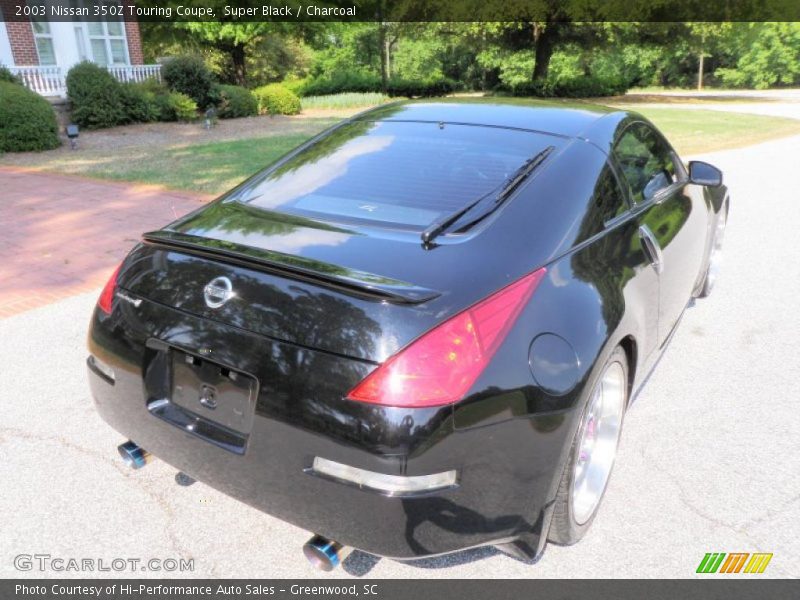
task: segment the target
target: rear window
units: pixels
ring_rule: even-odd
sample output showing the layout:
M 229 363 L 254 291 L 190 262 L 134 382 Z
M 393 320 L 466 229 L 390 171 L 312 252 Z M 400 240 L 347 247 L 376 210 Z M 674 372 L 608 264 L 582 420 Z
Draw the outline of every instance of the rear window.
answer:
M 431 123 L 378 121 L 358 121 L 339 128 L 270 173 L 254 178 L 238 191 L 234 199 L 255 207 L 333 221 L 362 221 L 385 226 L 417 229 L 426 227 L 442 216 L 448 215 L 498 188 L 528 159 L 550 146 L 558 144 L 559 138 L 544 134 L 489 127 Z

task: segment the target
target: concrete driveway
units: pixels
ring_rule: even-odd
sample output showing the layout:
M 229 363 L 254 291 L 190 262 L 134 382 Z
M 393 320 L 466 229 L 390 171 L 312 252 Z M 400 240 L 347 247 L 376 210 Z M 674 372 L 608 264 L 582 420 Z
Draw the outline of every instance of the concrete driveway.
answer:
M 642 100 L 650 107 L 655 107 L 708 110 L 728 112 L 756 114 L 770 116 L 800 119 L 800 89 L 776 89 L 774 90 L 724 90 L 702 91 L 668 91 L 648 93 L 630 93 L 621 98 L 617 104 L 635 109 L 643 107 Z M 696 98 L 702 102 L 691 103 Z M 676 99 L 681 101 L 677 104 L 673 103 Z M 660 97 L 664 99 L 663 103 L 659 101 Z M 634 104 L 628 104 L 629 99 Z
M 526 564 L 486 549 L 405 564 L 356 553 L 332 577 L 692 577 L 705 552 L 771 552 L 775 555 L 763 576 L 800 576 L 800 479 L 797 472 L 800 437 L 797 396 L 800 361 L 796 340 L 800 331 L 798 245 L 800 225 L 797 178 L 800 136 L 704 157 L 724 169 L 733 200 L 726 246 L 726 269 L 713 296 L 688 311 L 672 345 L 628 415 L 616 469 L 601 512 L 586 540 L 571 548 L 550 546 L 538 564 Z M 64 558 L 194 559 L 194 571 L 169 575 L 221 577 L 317 577 L 299 552 L 309 533 L 255 511 L 200 484 L 183 489 L 173 483 L 174 470 L 157 461 L 140 472 L 124 469 L 114 449 L 123 439 L 100 421 L 91 404 L 84 373 L 86 325 L 96 298 L 96 290 L 0 321 L 0 363 L 2 371 L 0 438 L 0 514 L 4 515 L 0 543 L 0 577 L 25 576 L 12 565 L 16 555 L 42 553 Z M 29 576 L 86 576 L 92 573 L 32 571 Z M 102 576 L 158 576 L 164 573 L 113 571 Z

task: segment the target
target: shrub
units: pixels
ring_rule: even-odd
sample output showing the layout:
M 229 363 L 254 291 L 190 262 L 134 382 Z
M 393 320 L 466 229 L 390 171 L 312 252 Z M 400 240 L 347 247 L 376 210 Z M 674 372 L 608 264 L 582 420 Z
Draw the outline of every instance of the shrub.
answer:
M 268 84 L 253 91 L 258 103 L 258 109 L 260 114 L 268 114 L 273 115 L 277 114 L 292 115 L 299 113 L 301 109 L 301 103 L 299 97 L 280 84 Z
M 194 100 L 188 96 L 179 92 L 166 92 L 166 93 L 155 96 L 155 101 L 158 108 L 158 118 L 162 121 L 194 121 L 197 117 L 198 107 Z
M 125 83 L 120 86 L 120 101 L 125 117 L 125 122 L 133 123 L 140 122 L 150 122 L 158 120 L 160 115 L 160 111 L 156 99 L 156 93 L 141 83 Z
M 725 87 L 729 87 L 738 88 L 747 87 L 748 82 L 748 78 L 746 74 L 739 70 L 734 68 L 717 68 L 714 72 L 714 76 L 720 80 L 721 84 Z
M 500 90 L 516 96 L 555 97 L 580 98 L 610 96 L 624 94 L 628 87 L 625 81 L 620 78 L 600 78 L 588 76 L 583 76 L 575 78 L 553 82 L 548 80 L 544 81 L 528 82 L 516 86 L 512 88 L 500 88 Z
M 251 116 L 258 114 L 258 101 L 253 93 L 249 90 L 243 87 L 232 85 L 221 85 L 217 87 L 220 101 L 217 115 L 221 118 L 235 118 Z
M 339 72 L 331 76 L 317 78 L 307 81 L 300 86 L 298 91 L 299 95 L 306 96 L 328 95 L 346 92 L 381 92 L 381 80 L 378 76 L 354 72 Z
M 296 77 L 288 77 L 281 82 L 281 84 L 293 93 L 300 97 L 306 96 L 305 87 L 314 79 L 309 76 L 309 77 L 300 78 L 295 76 Z
M 41 151 L 58 147 L 60 143 L 55 113 L 48 101 L 21 85 L 7 81 L 0 81 L 0 151 Z
M 172 91 L 183 93 L 196 102 L 199 107 L 204 109 L 216 104 L 218 99 L 216 93 L 212 74 L 200 57 L 187 55 L 173 58 L 163 65 L 161 71 L 163 80 Z
M 85 61 L 78 64 L 70 69 L 66 79 L 68 97 L 72 103 L 72 119 L 83 128 L 94 129 L 114 126 L 128 121 L 122 102 L 121 84 L 105 69 L 93 63 Z
M 9 69 L 3 66 L 0 66 L 0 82 L 7 82 L 11 83 L 22 84 L 21 80 L 17 77 L 13 75 Z
M 351 73 L 343 72 L 328 78 L 318 78 L 304 83 L 300 88 L 302 96 L 314 96 L 356 92 L 363 93 L 379 93 L 383 91 L 380 77 L 358 73 Z M 386 93 L 391 96 L 400 97 L 428 97 L 445 95 L 454 91 L 457 87 L 455 82 L 446 78 L 441 77 L 425 80 L 409 80 L 398 78 L 392 78 L 387 83 Z
M 442 96 L 451 93 L 456 90 L 457 86 L 454 81 L 444 78 L 439 78 L 423 81 L 417 81 L 398 79 L 392 79 L 388 82 L 387 89 L 387 93 L 391 96 L 398 97 L 427 97 Z

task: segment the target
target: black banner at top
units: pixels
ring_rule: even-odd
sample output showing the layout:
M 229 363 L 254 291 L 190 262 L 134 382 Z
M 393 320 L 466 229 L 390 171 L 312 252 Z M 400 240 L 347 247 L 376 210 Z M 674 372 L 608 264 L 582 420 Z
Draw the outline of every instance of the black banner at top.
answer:
M 347 22 L 383 21 L 390 22 L 508 22 L 512 21 L 643 22 L 800 21 L 800 0 L 0 0 L 5 21 L 40 19 L 51 21 L 104 21 L 112 19 L 138 20 L 144 22 L 186 22 L 190 21 L 243 22 L 273 21 L 318 22 L 334 21 Z

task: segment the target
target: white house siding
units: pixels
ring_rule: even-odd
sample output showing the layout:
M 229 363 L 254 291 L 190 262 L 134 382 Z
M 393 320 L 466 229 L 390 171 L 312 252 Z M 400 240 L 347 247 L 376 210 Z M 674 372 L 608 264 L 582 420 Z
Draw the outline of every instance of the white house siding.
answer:
M 14 66 L 14 61 L 13 56 L 5 22 L 3 20 L 2 8 L 0 11 L 0 64 L 7 66 Z

